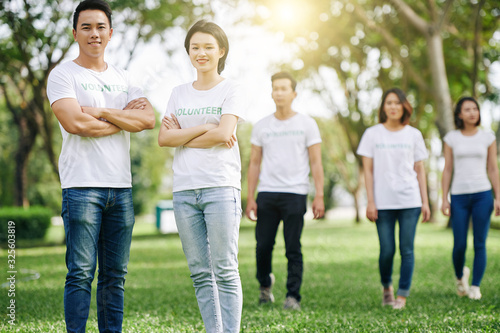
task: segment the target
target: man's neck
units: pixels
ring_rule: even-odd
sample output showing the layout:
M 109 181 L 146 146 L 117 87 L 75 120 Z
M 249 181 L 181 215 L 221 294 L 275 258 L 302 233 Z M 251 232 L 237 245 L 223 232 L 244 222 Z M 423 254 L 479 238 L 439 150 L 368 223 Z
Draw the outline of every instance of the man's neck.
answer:
M 104 61 L 104 57 L 94 58 L 84 57 L 80 55 L 80 56 L 75 59 L 75 63 L 82 67 L 93 70 L 98 72 L 102 72 L 106 70 L 108 67 L 107 63 Z
M 294 116 L 297 112 L 293 111 L 290 105 L 286 107 L 278 107 L 276 108 L 275 117 L 280 120 L 285 120 L 290 118 Z

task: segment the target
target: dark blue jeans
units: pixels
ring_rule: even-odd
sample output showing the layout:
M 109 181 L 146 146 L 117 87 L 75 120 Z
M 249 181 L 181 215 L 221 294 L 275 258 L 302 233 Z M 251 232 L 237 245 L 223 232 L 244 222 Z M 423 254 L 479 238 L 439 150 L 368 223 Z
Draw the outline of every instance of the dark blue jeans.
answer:
M 469 194 L 451 195 L 451 221 L 454 238 L 454 244 L 452 258 L 457 279 L 461 278 L 463 274 L 463 269 L 465 262 L 465 256 L 467 245 L 467 236 L 470 219 L 472 216 L 472 221 L 474 241 L 474 254 L 475 252 L 473 267 L 472 285 L 479 287 L 486 268 L 487 257 L 486 250 L 486 241 L 488 234 L 491 214 L 493 210 L 493 195 L 491 190 L 482 192 Z
M 97 289 L 97 306 L 99 332 L 121 332 L 122 328 L 124 299 L 124 286 L 128 263 L 133 225 L 135 221 L 132 200 L 132 192 L 130 188 L 70 188 L 63 190 L 62 215 L 64 222 L 67 246 L 66 257 L 66 263 L 68 270 L 65 287 L 64 300 L 66 326 L 68 332 L 85 332 L 86 322 L 88 318 L 91 296 L 91 285 L 95 274 L 97 259 L 99 264 L 99 269 Z
M 378 210 L 378 218 L 376 222 L 380 246 L 379 267 L 382 285 L 386 288 L 392 285 L 392 276 L 394 256 L 396 251 L 395 232 L 396 221 L 399 221 L 399 246 L 401 258 L 400 277 L 397 295 L 405 297 L 409 296 L 414 266 L 414 241 L 416 230 L 421 208 L 417 208 L 386 210 Z
M 299 301 L 301 300 L 300 289 L 302 281 L 303 269 L 303 260 L 300 240 L 304 222 L 304 217 L 307 207 L 307 196 L 298 194 L 288 193 L 260 192 L 257 197 L 257 215 L 256 238 L 257 243 L 256 250 L 257 272 L 257 278 L 261 287 L 266 287 L 270 286 L 271 282 L 269 275 L 272 271 L 272 254 L 275 242 L 277 231 L 281 220 L 283 220 L 283 226 L 286 254 L 288 260 L 287 295 L 295 298 Z

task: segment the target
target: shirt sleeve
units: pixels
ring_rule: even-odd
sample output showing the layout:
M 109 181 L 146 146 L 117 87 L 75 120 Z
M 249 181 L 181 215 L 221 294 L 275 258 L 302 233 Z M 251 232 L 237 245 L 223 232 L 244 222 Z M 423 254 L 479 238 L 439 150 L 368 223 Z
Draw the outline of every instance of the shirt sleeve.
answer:
M 453 135 L 452 133 L 454 132 L 449 132 L 444 136 L 443 141 L 445 143 L 450 147 L 453 148 Z
M 47 85 L 47 96 L 51 105 L 55 102 L 60 99 L 67 98 L 72 98 L 77 99 L 76 93 L 73 82 L 70 75 L 65 71 L 58 67 L 55 67 L 49 75 Z
M 374 157 L 374 144 L 372 139 L 371 141 L 371 134 L 372 130 L 373 129 L 369 128 L 363 133 L 362 137 L 358 146 L 357 153 L 358 155 L 367 157 L 372 158 Z
M 254 126 L 252 130 L 251 139 L 251 144 L 257 146 L 262 147 L 263 144 L 262 141 L 261 135 L 262 121 L 258 121 Z
M 489 147 L 494 141 L 495 143 L 496 138 L 494 133 L 491 131 L 486 131 L 486 137 L 487 147 Z
M 169 116 L 169 118 L 171 114 L 173 114 L 175 115 L 176 108 L 176 104 L 175 102 L 177 93 L 177 89 L 175 88 L 174 87 L 170 96 L 164 116 Z
M 244 101 L 243 89 L 241 89 L 239 85 L 231 81 L 229 90 L 224 101 L 222 105 L 222 115 L 226 114 L 230 114 L 234 115 L 238 117 L 238 123 L 243 123 L 245 118 L 244 105 L 248 105 Z
M 127 103 L 131 102 L 133 100 L 138 98 L 145 97 L 145 96 L 137 81 L 132 78 L 129 72 L 125 71 L 127 78 L 128 86 L 128 90 Z
M 428 158 L 428 153 L 425 144 L 425 142 L 421 133 L 419 130 L 416 130 L 415 135 L 415 144 L 414 157 L 414 161 L 417 162 Z
M 309 118 L 309 123 L 306 129 L 306 146 L 309 147 L 315 144 L 320 143 L 322 142 L 321 135 L 318 126 L 316 122 L 313 118 Z

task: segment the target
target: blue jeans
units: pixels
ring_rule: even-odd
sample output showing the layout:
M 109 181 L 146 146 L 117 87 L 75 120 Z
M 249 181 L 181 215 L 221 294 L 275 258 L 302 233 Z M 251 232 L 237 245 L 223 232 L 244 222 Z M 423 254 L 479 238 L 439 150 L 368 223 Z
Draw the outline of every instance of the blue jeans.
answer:
M 238 243 L 239 229 L 242 211 L 241 206 L 240 191 L 232 187 L 214 187 L 174 192 L 173 197 L 174 213 L 179 234 L 191 274 L 198 304 L 204 323 L 207 332 L 239 332 L 241 319 L 243 295 L 238 267 Z
M 405 297 L 409 296 L 414 266 L 414 240 L 421 207 L 416 208 L 385 210 L 378 210 L 378 218 L 376 222 L 380 246 L 379 267 L 382 284 L 386 289 L 392 285 L 392 278 L 393 262 L 396 249 L 395 238 L 395 231 L 396 219 L 399 223 L 399 246 L 401 258 L 400 277 L 397 295 Z
M 63 189 L 62 214 L 65 230 L 67 247 L 66 256 L 66 264 L 68 271 L 66 278 L 64 297 L 65 319 L 68 332 L 85 332 L 91 298 L 91 287 L 96 268 L 96 262 L 98 257 L 99 268 L 97 290 L 97 304 L 98 324 L 100 332 L 121 332 L 122 328 L 124 300 L 124 286 L 129 256 L 132 232 L 134 221 L 134 213 L 132 201 L 132 192 L 130 188 L 70 188 Z
M 467 236 L 470 219 L 472 216 L 472 221 L 474 241 L 474 254 L 475 252 L 473 267 L 472 285 L 479 287 L 486 268 L 487 257 L 486 250 L 486 241 L 488 234 L 491 214 L 493 210 L 493 195 L 491 190 L 482 192 L 469 194 L 451 195 L 451 221 L 454 238 L 454 244 L 452 258 L 457 279 L 462 278 L 465 261 L 465 256 L 467 245 Z

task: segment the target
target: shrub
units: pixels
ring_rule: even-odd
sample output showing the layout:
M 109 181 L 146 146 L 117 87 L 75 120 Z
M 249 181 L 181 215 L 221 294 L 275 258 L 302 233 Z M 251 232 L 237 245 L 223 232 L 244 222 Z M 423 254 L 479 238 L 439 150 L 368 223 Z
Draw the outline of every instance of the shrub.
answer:
M 52 211 L 46 207 L 35 206 L 28 209 L 25 209 L 21 207 L 8 207 L 0 208 L 0 242 L 6 242 L 8 233 L 8 221 L 14 221 L 15 225 L 15 233 L 16 239 L 43 239 L 51 223 Z

